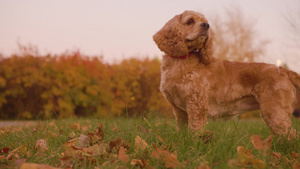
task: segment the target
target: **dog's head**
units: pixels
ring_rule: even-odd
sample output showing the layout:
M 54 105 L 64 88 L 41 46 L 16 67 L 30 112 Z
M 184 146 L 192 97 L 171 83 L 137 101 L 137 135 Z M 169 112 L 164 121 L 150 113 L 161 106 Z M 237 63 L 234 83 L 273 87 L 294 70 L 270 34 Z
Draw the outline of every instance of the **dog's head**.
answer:
M 159 49 L 168 55 L 173 56 L 185 56 L 190 53 L 195 52 L 199 53 L 200 59 L 202 61 L 205 63 L 209 63 L 209 60 L 212 54 L 212 47 L 213 33 L 208 22 L 205 17 L 201 14 L 196 12 L 190 11 L 186 11 L 181 14 L 177 15 L 165 24 L 163 28 L 154 35 L 153 38 Z

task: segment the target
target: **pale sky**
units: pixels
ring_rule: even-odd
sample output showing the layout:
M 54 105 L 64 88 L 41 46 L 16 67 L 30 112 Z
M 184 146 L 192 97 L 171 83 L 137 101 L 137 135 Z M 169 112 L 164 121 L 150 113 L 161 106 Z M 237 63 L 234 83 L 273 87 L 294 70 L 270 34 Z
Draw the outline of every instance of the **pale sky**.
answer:
M 5 57 L 18 52 L 17 42 L 26 45 L 30 44 L 38 47 L 40 53 L 60 54 L 66 51 L 74 51 L 78 49 L 84 54 L 92 56 L 97 55 L 103 55 L 104 61 L 109 62 L 117 61 L 131 57 L 161 57 L 162 54 L 153 42 L 152 37 L 165 23 L 175 15 L 182 13 L 185 10 L 193 10 L 204 14 L 209 21 L 214 15 L 224 15 L 224 8 L 239 7 L 247 19 L 256 23 L 255 29 L 261 39 L 265 39 L 270 41 L 265 56 L 261 61 L 275 64 L 277 59 L 283 60 L 281 62 L 287 63 L 290 68 L 300 73 L 300 54 L 299 49 L 294 48 L 292 38 L 284 18 L 287 14 L 296 13 L 300 8 L 300 0 L 185 0 L 95 0 L 0 0 L 0 51 Z

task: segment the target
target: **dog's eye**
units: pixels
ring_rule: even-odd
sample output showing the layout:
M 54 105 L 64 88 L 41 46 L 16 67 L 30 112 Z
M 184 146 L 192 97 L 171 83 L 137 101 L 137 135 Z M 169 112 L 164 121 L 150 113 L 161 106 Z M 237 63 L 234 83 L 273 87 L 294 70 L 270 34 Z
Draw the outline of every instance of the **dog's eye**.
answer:
M 190 19 L 187 21 L 187 25 L 195 24 L 194 23 L 194 19 Z

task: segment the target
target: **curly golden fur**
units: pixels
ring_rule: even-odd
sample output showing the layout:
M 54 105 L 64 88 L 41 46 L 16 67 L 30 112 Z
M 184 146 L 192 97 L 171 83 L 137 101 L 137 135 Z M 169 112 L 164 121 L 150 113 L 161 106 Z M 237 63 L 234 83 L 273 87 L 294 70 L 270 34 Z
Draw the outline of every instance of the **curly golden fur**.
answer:
M 188 126 L 195 131 L 203 131 L 205 125 L 208 117 L 232 116 L 236 114 L 253 110 L 260 109 L 261 116 L 267 125 L 274 134 L 279 134 L 295 136 L 296 131 L 291 128 L 291 117 L 295 100 L 296 89 L 300 89 L 300 76 L 296 73 L 274 65 L 262 63 L 254 63 L 232 62 L 215 58 L 213 52 L 213 44 L 214 34 L 203 14 L 191 11 L 186 11 L 181 14 L 177 15 L 165 24 L 163 28 L 154 35 L 153 38 L 159 49 L 165 53 L 162 60 L 161 70 L 162 72 L 160 89 L 166 99 L 172 106 L 178 125 L 183 124 Z

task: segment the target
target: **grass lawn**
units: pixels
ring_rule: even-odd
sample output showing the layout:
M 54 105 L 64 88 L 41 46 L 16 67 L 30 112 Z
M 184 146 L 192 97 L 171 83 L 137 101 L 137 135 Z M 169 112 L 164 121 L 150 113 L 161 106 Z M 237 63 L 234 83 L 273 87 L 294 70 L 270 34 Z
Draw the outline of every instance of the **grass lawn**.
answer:
M 210 121 L 205 128 L 210 132 L 199 137 L 192 132 L 187 130 L 177 131 L 174 119 L 160 118 L 138 118 L 132 119 L 128 118 L 102 119 L 86 119 L 70 119 L 39 122 L 35 125 L 27 127 L 18 127 L 4 128 L 0 129 L 0 168 L 34 168 L 40 167 L 49 169 L 54 168 L 89 168 L 93 169 L 104 168 L 199 168 L 216 168 L 220 169 L 225 168 L 287 168 L 300 167 L 300 141 L 299 136 L 293 140 L 288 140 L 279 136 L 270 137 L 270 131 L 262 120 L 236 120 L 236 119 L 225 121 L 220 120 L 214 121 Z M 300 132 L 300 121 L 293 118 L 293 125 Z

